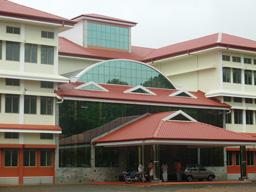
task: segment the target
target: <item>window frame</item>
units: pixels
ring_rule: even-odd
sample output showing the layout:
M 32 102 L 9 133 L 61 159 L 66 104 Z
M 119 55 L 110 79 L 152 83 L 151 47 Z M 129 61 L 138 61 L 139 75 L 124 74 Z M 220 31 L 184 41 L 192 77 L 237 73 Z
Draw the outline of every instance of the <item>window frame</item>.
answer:
M 8 61 L 18 61 L 16 62 L 20 61 L 20 42 L 5 41 L 7 42 L 5 42 L 6 48 L 5 46 L 6 54 L 5 52 L 6 56 L 5 59 Z M 17 51 L 16 49 L 17 47 Z
M 18 167 L 19 163 L 19 157 L 18 159 L 19 154 L 18 149 L 4 149 L 4 167 Z M 6 158 L 7 154 L 5 153 L 9 151 L 10 153 L 10 157 L 9 161 L 10 159 L 10 163 L 9 165 L 5 164 L 7 163 L 6 159 L 7 157 Z M 15 157 L 16 155 L 16 161 L 14 161 L 16 164 L 13 164 L 13 155 Z M 15 152 L 16 154 L 13 153 Z
M 233 83 L 240 84 L 242 83 L 242 70 L 240 69 L 234 68 L 232 69 Z
M 26 167 L 35 167 L 37 166 L 37 162 L 36 161 L 37 157 L 35 156 L 37 156 L 36 151 L 35 149 L 24 149 L 23 154 L 23 166 Z M 28 153 L 28 164 L 26 164 L 26 156 Z M 31 156 L 31 153 L 34 153 L 34 156 Z M 33 164 L 31 164 L 31 159 L 32 161 Z M 33 160 L 32 160 L 33 157 L 35 159 Z
M 51 46 L 41 45 L 41 64 L 48 65 L 54 65 L 54 59 L 55 55 L 54 50 L 54 46 Z
M 40 150 L 40 166 L 43 167 L 52 167 L 54 163 L 53 160 L 53 151 L 49 149 L 43 149 L 45 150 Z M 45 163 L 44 165 L 42 160 L 43 156 L 43 155 L 41 154 L 45 153 L 44 161 Z M 50 156 L 48 159 L 49 154 Z M 50 165 L 49 163 L 50 161 Z
M 223 67 L 223 72 L 222 76 L 224 84 L 225 83 L 231 83 L 231 68 L 229 67 Z
M 5 132 L 4 134 L 4 138 L 7 139 L 19 139 L 19 135 L 20 137 L 19 133 L 13 132 Z
M 234 124 L 243 124 L 243 110 L 238 109 L 234 109 Z M 239 118 L 237 118 L 238 116 L 239 114 Z
M 32 63 L 36 64 L 38 61 L 37 54 L 38 56 L 38 45 L 29 43 L 26 43 L 25 46 L 25 51 L 24 55 L 25 54 L 24 58 L 26 63 Z
M 9 94 L 5 94 L 5 113 L 19 113 L 20 106 L 19 99 L 20 101 L 20 97 L 19 95 Z M 9 104 L 7 103 L 8 99 L 11 99 L 11 103 Z M 8 111 L 8 105 L 10 105 L 10 109 Z M 17 104 L 17 106 L 13 106 L 15 105 Z M 18 99 L 17 100 L 17 101 L 14 100 Z
M 53 115 L 54 113 L 54 99 L 51 97 L 47 97 L 41 96 L 40 99 L 40 114 L 43 115 Z M 45 102 L 45 106 L 44 104 L 43 102 Z M 50 104 L 48 103 L 46 102 L 50 102 Z M 51 109 L 50 107 L 51 105 Z
M 40 87 L 46 89 L 53 89 L 54 87 L 54 82 L 45 81 L 41 81 L 40 83 Z
M 37 96 L 25 95 L 24 98 L 24 114 L 36 115 L 37 113 Z M 34 101 L 34 105 L 33 107 L 33 103 Z M 26 103 L 27 102 L 29 103 Z
M 252 75 L 253 76 L 252 70 L 244 70 L 244 84 L 247 85 L 252 85 L 253 84 L 252 80 L 253 82 L 252 77 L 253 79 Z
M 20 80 L 18 79 L 5 78 L 5 85 L 8 86 L 20 86 Z
M 21 32 L 20 27 L 12 26 L 6 26 L 6 33 L 11 34 L 20 35 Z

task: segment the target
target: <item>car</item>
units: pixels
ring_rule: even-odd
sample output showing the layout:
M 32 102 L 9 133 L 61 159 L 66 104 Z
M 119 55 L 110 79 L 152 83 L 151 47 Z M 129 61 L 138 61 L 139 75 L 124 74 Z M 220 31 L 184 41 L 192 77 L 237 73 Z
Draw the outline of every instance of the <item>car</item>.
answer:
M 203 180 L 205 179 L 209 181 L 210 181 L 214 180 L 216 176 L 213 171 L 211 171 L 207 169 L 206 168 L 199 165 L 195 166 L 189 166 L 185 169 L 184 174 L 185 179 L 190 182 L 194 180 L 195 179 L 199 180 Z

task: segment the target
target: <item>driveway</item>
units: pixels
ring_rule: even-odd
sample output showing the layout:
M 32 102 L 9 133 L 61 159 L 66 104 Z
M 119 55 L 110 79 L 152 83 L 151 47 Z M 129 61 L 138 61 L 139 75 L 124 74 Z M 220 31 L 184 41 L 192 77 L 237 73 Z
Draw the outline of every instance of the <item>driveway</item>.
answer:
M 13 187 L 0 187 L 0 192 L 86 192 L 84 191 L 91 192 L 152 192 L 165 192 L 169 191 L 176 192 L 217 192 L 215 191 L 222 192 L 256 192 L 256 183 L 244 183 L 242 184 L 218 184 L 210 185 L 212 184 L 206 185 L 183 185 L 161 186 L 143 186 L 121 185 L 61 185 L 39 186 L 35 186 Z

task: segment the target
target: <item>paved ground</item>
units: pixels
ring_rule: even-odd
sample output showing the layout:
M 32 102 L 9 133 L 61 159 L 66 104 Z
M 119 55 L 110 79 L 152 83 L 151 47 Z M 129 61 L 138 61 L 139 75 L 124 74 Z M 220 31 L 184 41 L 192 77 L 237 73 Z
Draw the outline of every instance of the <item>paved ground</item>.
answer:
M 143 186 L 121 185 L 73 185 L 41 186 L 37 186 L 17 187 L 0 187 L 0 192 L 86 192 L 142 192 L 165 192 L 169 191 L 174 192 L 256 192 L 256 183 L 251 183 L 249 184 L 228 184 L 208 185 L 210 184 L 204 185 L 182 185 L 160 186 Z

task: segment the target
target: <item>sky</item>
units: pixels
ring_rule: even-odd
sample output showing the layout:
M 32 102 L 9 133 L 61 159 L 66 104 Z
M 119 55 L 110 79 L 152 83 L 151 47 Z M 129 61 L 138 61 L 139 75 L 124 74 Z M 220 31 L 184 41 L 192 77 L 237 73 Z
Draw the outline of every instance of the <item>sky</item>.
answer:
M 138 23 L 132 30 L 132 45 L 156 48 L 202 36 L 219 32 L 223 32 L 256 40 L 256 0 L 125 0 L 40 0 L 11 0 L 17 3 L 21 4 L 54 14 L 70 19 L 76 16 L 87 13 L 96 13 L 137 22 Z

